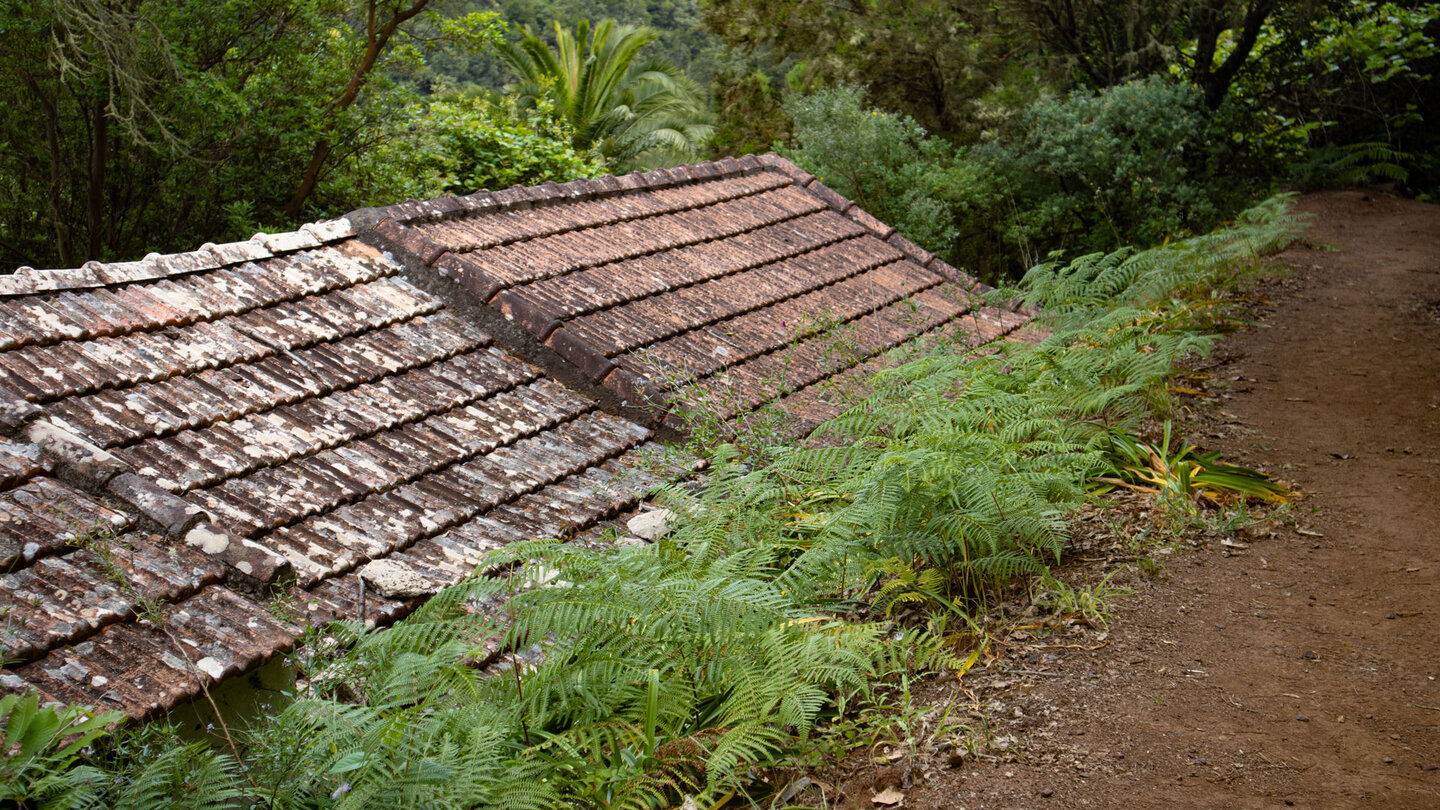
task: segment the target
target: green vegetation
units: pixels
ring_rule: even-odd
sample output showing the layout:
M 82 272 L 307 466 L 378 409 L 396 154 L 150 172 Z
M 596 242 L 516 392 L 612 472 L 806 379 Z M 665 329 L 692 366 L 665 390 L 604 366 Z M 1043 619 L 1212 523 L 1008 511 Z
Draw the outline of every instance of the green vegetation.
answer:
M 550 101 L 572 130 L 572 145 L 578 150 L 596 150 L 619 170 L 673 165 L 695 159 L 713 130 L 705 121 L 706 109 L 699 87 L 678 70 L 664 62 L 636 63 L 640 51 L 657 37 L 653 30 L 617 25 L 607 19 L 592 28 L 583 20 L 573 35 L 555 23 L 555 49 L 528 30 L 519 43 L 501 45 L 500 54 L 522 80 L 516 89 L 522 102 L 532 108 Z
M 1440 144 L 1434 86 L 1440 5 L 1260 0 L 1241 2 L 1096 3 L 1089 0 L 1015 0 L 982 10 L 932 4 L 878 3 L 861 9 L 803 0 L 785 5 L 709 0 L 706 20 L 735 47 L 747 49 L 760 64 L 747 74 L 722 74 L 714 85 L 721 118 L 721 148 L 776 142 L 795 161 L 945 259 L 992 281 L 1012 276 L 1059 249 L 1069 255 L 1156 243 L 1171 235 L 1202 233 L 1280 183 L 1316 187 L 1389 180 L 1424 196 L 1440 188 Z
M 536 185 L 548 180 L 599 176 L 607 171 L 605 160 L 591 151 L 573 148 L 570 125 L 545 100 L 521 110 L 513 99 L 493 100 L 460 96 L 413 102 L 406 110 L 407 130 L 404 137 L 379 143 L 338 172 L 330 183 L 342 197 L 385 203 L 398 200 L 429 198 L 443 193 L 468 194 L 480 188 L 499 189 L 517 185 Z
M 702 487 L 664 487 L 657 498 L 678 515 L 674 532 L 653 544 L 604 550 L 546 541 L 513 544 L 493 553 L 481 568 L 502 571 L 449 588 L 389 631 L 342 623 L 319 631 L 291 656 L 302 674 L 298 691 L 243 728 L 222 730 L 229 744 L 181 743 L 157 727 L 89 741 L 97 751 L 82 767 L 75 751 L 48 743 L 4 759 L 16 797 L 63 783 L 77 806 L 215 806 L 233 796 L 259 807 L 669 807 L 692 795 L 702 807 L 764 797 L 753 769 L 883 737 L 910 738 L 914 724 L 883 708 L 925 671 L 969 669 L 985 647 L 985 607 L 1032 587 L 1051 608 L 1103 627 L 1121 590 L 1107 582 L 1076 590 L 1047 576 L 1066 546 L 1068 516 L 1085 501 L 1087 481 L 1104 472 L 1118 430 L 1134 431 L 1163 399 L 1176 362 L 1210 347 L 1223 292 L 1265 252 L 1285 244 L 1296 225 L 1277 199 L 1247 214 L 1235 228 L 1141 252 L 1125 252 L 1037 266 L 1017 289 L 996 292 L 1045 306 L 1043 340 L 1004 343 L 978 354 L 946 342 L 927 355 L 882 373 L 847 413 L 823 427 L 818 442 L 769 447 L 769 460 L 743 458 L 729 444 L 717 448 Z M 470 665 L 493 640 L 510 652 L 484 672 Z M 63 724 L 86 722 L 74 709 Z
M 148 1 L 122 4 L 99 0 L 49 0 L 37 3 L 6 3 L 0 10 L 0 30 L 8 55 L 0 69 L 0 98 L 8 112 L 0 126 L 0 238 L 9 263 L 77 265 L 88 259 L 131 259 L 153 249 L 186 248 L 232 236 L 259 223 L 294 223 L 363 202 L 337 193 L 330 180 L 359 154 L 403 131 L 405 95 L 393 77 L 426 51 L 443 43 L 462 49 L 485 49 L 498 41 L 503 28 L 492 14 L 446 19 L 430 12 L 431 0 L 402 3 L 372 0 L 362 15 L 338 0 L 205 2 Z
M 79 806 L 93 799 L 96 784 L 104 777 L 103 772 L 89 765 L 78 763 L 85 748 L 107 733 L 107 727 L 124 720 L 121 713 L 91 713 L 79 707 L 56 708 L 40 706 L 37 696 L 8 695 L 0 699 L 0 719 L 3 723 L 0 741 L 0 801 L 15 802 L 38 800 L 57 807 Z
M 1161 441 L 1149 442 L 1141 437 L 1122 431 L 1115 431 L 1110 438 L 1107 453 L 1110 469 L 1093 480 L 1109 487 L 1118 486 L 1158 496 L 1161 508 L 1177 508 L 1186 513 L 1195 512 L 1193 500 L 1202 499 L 1217 503 L 1227 499 L 1254 499 L 1275 502 L 1288 501 L 1288 489 L 1264 473 L 1248 468 L 1219 461 L 1219 453 L 1202 453 L 1192 446 L 1181 444 L 1176 450 L 1172 435 L 1172 422 L 1164 422 Z
M 368 0 L 362 5 L 334 0 L 238 0 L 228 3 L 152 0 L 123 4 L 102 0 L 47 0 L 0 5 L 0 30 L 8 57 L 0 67 L 0 99 L 7 111 L 0 135 L 0 252 L 6 265 L 75 266 L 87 260 L 129 260 L 149 252 L 192 249 L 202 243 L 246 238 L 257 229 L 282 230 L 361 207 L 520 183 L 537 183 L 695 157 L 709 133 L 702 92 L 675 68 L 649 57 L 629 73 L 638 50 L 647 53 L 655 33 L 601 22 L 594 31 L 614 31 L 621 59 L 601 67 L 611 85 L 585 87 L 581 98 L 529 80 L 507 96 L 508 75 L 488 88 L 448 86 L 437 70 L 472 60 L 495 60 L 509 28 L 498 15 L 455 0 Z
M 928 134 L 914 120 L 865 107 L 860 89 L 846 85 L 801 97 L 786 105 L 794 121 L 796 147 L 786 153 L 822 180 L 921 244 L 989 280 L 1002 279 L 1016 268 L 1035 264 L 1053 250 L 1088 252 L 1129 244 L 1155 244 L 1170 234 L 1207 229 L 1225 209 L 1236 207 L 1253 188 L 1205 167 L 1219 157 L 1210 153 L 1216 135 L 1202 110 L 1199 94 L 1190 87 L 1159 76 L 1098 92 L 1078 90 L 1065 97 L 1035 102 L 1017 114 L 1008 138 L 960 148 Z
M 0 30 L 11 58 L 0 66 L 0 97 L 9 113 L 0 129 L 0 254 L 7 265 L 69 265 L 180 250 L 403 199 L 674 164 L 704 157 L 779 149 L 931 250 L 990 281 L 1014 276 L 1058 249 L 1072 255 L 1203 232 L 1281 183 L 1312 187 L 1386 181 L 1422 196 L 1440 186 L 1434 83 L 1440 4 L 1367 0 L 1248 0 L 1097 3 L 1092 0 L 1009 0 L 991 7 L 885 2 L 853 7 L 806 0 L 783 4 L 727 0 L 464 0 L 242 0 L 221 4 L 176 0 L 46 0 L 0 7 Z

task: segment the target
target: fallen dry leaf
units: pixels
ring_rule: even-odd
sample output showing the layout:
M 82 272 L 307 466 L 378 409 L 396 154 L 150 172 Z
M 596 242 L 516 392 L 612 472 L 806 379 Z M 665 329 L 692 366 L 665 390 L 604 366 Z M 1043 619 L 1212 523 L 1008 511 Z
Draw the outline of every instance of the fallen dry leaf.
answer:
M 904 798 L 904 794 L 900 791 L 892 787 L 885 790 L 873 796 L 871 800 L 873 804 L 889 806 L 899 804 Z

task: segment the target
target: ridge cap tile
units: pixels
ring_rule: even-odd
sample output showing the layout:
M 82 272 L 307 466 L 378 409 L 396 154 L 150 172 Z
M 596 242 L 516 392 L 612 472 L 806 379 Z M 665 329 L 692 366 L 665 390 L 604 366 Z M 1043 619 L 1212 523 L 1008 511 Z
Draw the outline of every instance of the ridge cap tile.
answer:
M 762 165 L 768 166 L 791 177 L 797 185 L 804 187 L 815 179 L 814 175 L 806 171 L 791 161 L 772 151 L 758 157 Z
M 251 240 L 260 241 L 269 250 L 275 254 L 289 253 L 305 249 L 318 247 L 323 243 L 312 233 L 302 229 L 294 231 L 276 234 L 257 233 Z
M 538 206 L 544 205 L 565 200 L 567 196 L 563 187 L 553 180 L 548 180 L 539 185 L 530 187 L 529 191 L 530 199 Z
M 579 177 L 558 185 L 569 202 L 583 202 L 593 198 L 590 178 Z
M 352 237 L 356 234 L 355 228 L 347 217 L 340 217 L 335 219 L 318 221 L 304 224 L 300 229 L 309 232 L 322 243 L 326 244 Z
M 503 210 L 524 210 L 530 208 L 530 202 L 525 187 L 517 184 L 509 188 L 493 192 L 493 197 Z
M 863 226 L 881 240 L 888 240 L 891 236 L 896 234 L 896 229 L 884 223 L 857 205 L 853 205 L 844 213 Z
M 747 154 L 737 159 L 738 166 L 748 174 L 761 170 L 763 166 L 755 155 L 751 154 Z
M 461 198 L 470 212 L 478 214 L 485 214 L 500 208 L 500 204 L 495 198 L 492 192 L 486 189 L 482 189 Z
M 646 188 L 648 184 L 643 175 L 637 171 L 633 171 L 624 175 L 612 176 L 617 184 L 620 192 L 624 193 L 639 190 Z
M 729 177 L 737 175 L 742 172 L 742 168 L 735 157 L 726 156 L 713 163 L 719 168 L 722 177 Z
M 623 190 L 617 177 L 613 175 L 606 175 L 599 178 L 595 178 L 590 181 L 591 188 L 597 198 L 604 199 L 612 197 L 622 192 Z
M 818 179 L 814 179 L 805 186 L 806 190 L 815 195 L 835 210 L 843 214 L 848 212 L 855 204 L 850 200 L 827 186 Z

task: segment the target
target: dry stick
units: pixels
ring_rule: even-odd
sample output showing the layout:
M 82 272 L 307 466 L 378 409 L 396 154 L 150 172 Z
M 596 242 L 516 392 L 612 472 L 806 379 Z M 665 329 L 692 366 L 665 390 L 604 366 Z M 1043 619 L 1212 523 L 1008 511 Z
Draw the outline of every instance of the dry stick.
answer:
M 155 626 L 168 638 L 195 673 L 196 681 L 211 708 L 237 764 L 246 780 L 254 790 L 259 791 L 259 786 L 253 778 L 241 756 L 219 708 L 209 691 L 203 675 L 199 670 L 180 641 L 164 627 L 160 625 Z

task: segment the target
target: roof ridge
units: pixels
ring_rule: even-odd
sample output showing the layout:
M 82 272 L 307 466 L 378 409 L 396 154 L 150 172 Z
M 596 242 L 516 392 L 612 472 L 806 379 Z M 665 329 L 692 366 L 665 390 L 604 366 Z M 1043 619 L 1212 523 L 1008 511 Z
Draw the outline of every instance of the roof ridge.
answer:
M 0 298 L 77 289 L 83 289 L 163 279 L 286 254 L 317 247 L 354 236 L 358 231 L 347 217 L 303 224 L 298 230 L 275 234 L 257 233 L 248 240 L 220 244 L 206 243 L 196 250 L 169 254 L 149 253 L 142 260 L 104 263 L 92 260 L 76 268 L 44 269 L 22 266 L 10 274 L 0 275 Z
M 422 220 L 441 221 L 470 215 L 529 209 L 561 203 L 607 198 L 635 192 L 668 188 L 701 182 L 755 174 L 770 168 L 759 156 L 747 155 L 740 158 L 727 157 L 717 160 L 618 175 L 607 175 L 597 178 L 579 178 L 562 183 L 551 181 L 532 186 L 515 185 L 498 191 L 484 189 L 462 196 L 446 194 L 429 201 L 412 200 L 383 207 L 357 210 L 346 217 L 368 228 L 388 219 L 407 224 Z
M 761 164 L 779 171 L 791 177 L 794 183 L 828 204 L 832 209 L 863 226 L 879 239 L 900 250 L 908 258 L 926 269 L 931 269 L 970 290 L 980 283 L 967 273 L 955 268 L 899 234 L 895 228 L 884 223 L 854 202 L 825 185 L 821 180 L 773 151 L 758 157 Z
M 982 294 L 995 289 L 967 272 L 951 265 L 903 236 L 893 227 L 886 224 L 852 201 L 827 186 L 817 178 L 792 162 L 773 151 L 757 157 L 760 163 L 790 176 L 796 185 L 809 191 L 836 211 L 862 225 L 878 238 L 898 249 L 914 262 L 937 273 L 968 291 Z M 1038 313 L 1038 308 L 1026 306 L 1020 299 L 1008 299 L 994 304 L 1019 314 L 1032 315 Z

